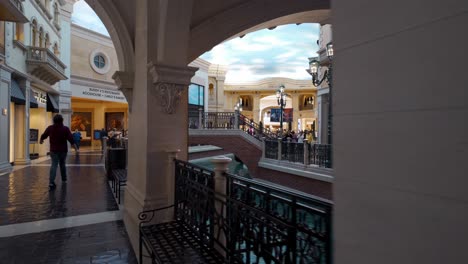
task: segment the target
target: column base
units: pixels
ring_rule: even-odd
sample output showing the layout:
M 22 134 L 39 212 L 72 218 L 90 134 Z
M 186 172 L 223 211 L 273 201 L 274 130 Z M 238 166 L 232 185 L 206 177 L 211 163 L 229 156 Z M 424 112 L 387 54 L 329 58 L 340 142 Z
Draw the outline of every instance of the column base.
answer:
M 14 164 L 17 165 L 29 165 L 31 164 L 31 160 L 29 158 L 27 159 L 15 159 Z
M 0 163 L 0 174 L 7 173 L 11 172 L 12 168 L 11 164 L 7 162 L 3 163 Z

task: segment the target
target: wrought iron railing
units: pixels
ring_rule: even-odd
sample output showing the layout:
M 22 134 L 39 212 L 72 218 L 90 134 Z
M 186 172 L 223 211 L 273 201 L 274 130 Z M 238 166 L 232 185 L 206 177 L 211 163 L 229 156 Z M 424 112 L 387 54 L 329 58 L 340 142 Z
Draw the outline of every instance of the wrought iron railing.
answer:
M 276 140 L 265 140 L 265 158 L 270 159 L 274 159 L 292 162 L 295 163 L 301 163 L 307 165 L 316 165 L 320 167 L 332 168 L 331 145 L 323 144 L 298 143 L 287 141 L 281 141 L 274 139 Z M 278 154 L 279 150 L 279 146 L 281 146 L 281 155 L 277 154 L 274 154 L 275 150 Z
M 234 175 L 227 174 L 228 183 L 227 192 L 230 198 L 241 202 L 246 205 L 253 207 L 280 221 L 284 222 L 292 227 L 291 233 L 286 246 L 291 254 L 291 263 L 316 263 L 325 264 L 332 263 L 332 231 L 331 227 L 332 219 L 332 204 L 308 196 L 304 196 L 251 180 Z M 247 259 L 255 259 L 259 256 L 260 248 L 253 247 L 250 251 L 246 252 Z
M 197 123 L 192 116 L 191 121 L 189 124 L 189 128 L 218 129 L 239 129 L 244 131 L 250 135 L 260 140 L 264 137 L 271 139 L 276 138 L 276 134 L 273 133 L 268 129 L 239 113 L 233 112 L 206 112 L 202 114 L 201 126 L 195 125 Z
M 224 174 L 227 180 L 225 194 L 214 191 L 214 173 L 186 162 L 175 160 L 175 167 L 176 185 L 175 198 L 176 204 L 174 212 L 177 218 L 192 226 L 205 243 L 211 245 L 220 251 L 227 259 L 228 263 L 281 263 L 300 264 L 307 263 L 332 264 L 331 226 L 332 216 L 332 204 L 312 197 L 290 192 L 258 182 L 229 174 Z M 143 215 L 143 220 L 150 221 L 154 215 L 154 211 L 151 215 Z
M 265 143 L 265 158 L 274 159 L 278 159 L 278 142 L 275 140 L 266 140 Z
M 308 152 L 309 164 L 313 164 L 317 165 L 321 167 L 332 168 L 332 162 L 331 149 L 332 149 L 331 145 L 325 144 L 309 144 L 308 147 Z
M 245 131 L 251 135 L 256 137 L 257 138 L 265 137 L 266 138 L 271 139 L 276 138 L 276 134 L 272 133 L 269 129 L 270 128 L 266 128 L 241 114 L 239 114 L 239 128 Z
M 33 62 L 38 62 L 47 63 L 51 66 L 57 70 L 62 74 L 65 74 L 65 69 L 66 67 L 64 63 L 52 53 L 49 49 L 37 47 L 29 46 L 27 56 L 27 60 Z
M 234 112 L 208 112 L 204 113 L 204 118 L 203 122 L 205 130 L 206 129 L 219 129 L 217 128 L 233 129 L 234 127 L 235 119 Z

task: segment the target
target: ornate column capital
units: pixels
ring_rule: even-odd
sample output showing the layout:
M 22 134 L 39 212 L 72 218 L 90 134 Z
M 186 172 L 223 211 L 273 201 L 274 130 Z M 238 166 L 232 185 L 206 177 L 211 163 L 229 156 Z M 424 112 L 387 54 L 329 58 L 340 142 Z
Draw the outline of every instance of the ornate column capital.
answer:
M 149 76 L 152 80 L 153 86 L 150 93 L 157 98 L 161 106 L 163 113 L 170 114 L 176 113 L 175 112 L 179 101 L 184 90 L 188 88 L 191 79 L 194 75 L 198 68 L 186 66 L 187 67 L 178 67 L 150 62 L 147 66 L 148 68 Z
M 130 113 L 131 112 L 132 106 L 132 96 L 134 84 L 134 72 L 118 71 L 116 71 L 113 75 L 112 77 L 114 80 L 119 90 L 123 93 L 127 100 L 129 108 Z

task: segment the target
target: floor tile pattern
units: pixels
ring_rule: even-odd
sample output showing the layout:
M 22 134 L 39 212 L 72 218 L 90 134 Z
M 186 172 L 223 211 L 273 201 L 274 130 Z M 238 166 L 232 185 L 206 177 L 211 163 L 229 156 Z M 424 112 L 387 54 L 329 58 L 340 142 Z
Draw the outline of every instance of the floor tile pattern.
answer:
M 105 176 L 104 168 L 100 167 L 67 167 L 68 182 L 65 186 L 61 182 L 60 170 L 58 168 L 56 180 L 57 188 L 53 191 L 48 191 L 49 167 L 30 166 L 20 170 L 15 171 L 7 175 L 0 176 L 0 225 L 19 223 L 48 219 L 117 210 L 119 210 Z
M 88 155 L 84 153 L 82 154 L 76 154 L 73 152 L 69 152 L 67 156 L 66 164 L 99 164 L 103 163 L 103 155 Z M 47 161 L 40 162 L 39 164 L 51 164 L 51 160 L 47 160 Z
M 68 228 L 39 233 L 18 236 L 7 238 L 0 238 L 0 259 L 2 264 L 64 264 L 99 264 L 97 263 L 118 264 L 128 263 L 131 264 L 137 264 L 137 260 L 130 244 L 128 238 L 124 225 L 122 221 L 118 221 Z

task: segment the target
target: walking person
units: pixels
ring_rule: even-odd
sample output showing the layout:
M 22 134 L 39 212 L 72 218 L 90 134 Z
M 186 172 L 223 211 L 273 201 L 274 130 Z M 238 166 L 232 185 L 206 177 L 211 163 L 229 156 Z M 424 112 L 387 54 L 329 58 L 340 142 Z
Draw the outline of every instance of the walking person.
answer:
M 63 125 L 63 118 L 60 114 L 54 115 L 53 122 L 54 124 L 48 127 L 40 137 L 40 144 L 43 144 L 44 140 L 49 137 L 50 145 L 50 154 L 52 162 L 50 170 L 49 181 L 49 190 L 54 190 L 56 187 L 55 181 L 57 166 L 60 165 L 60 171 L 62 179 L 62 182 L 64 185 L 67 181 L 66 167 L 65 164 L 68 148 L 67 141 L 78 151 L 77 147 L 74 143 L 73 137 L 69 128 Z
M 82 139 L 81 134 L 76 128 L 73 134 L 73 139 L 77 149 L 77 152 L 79 152 L 81 139 Z

